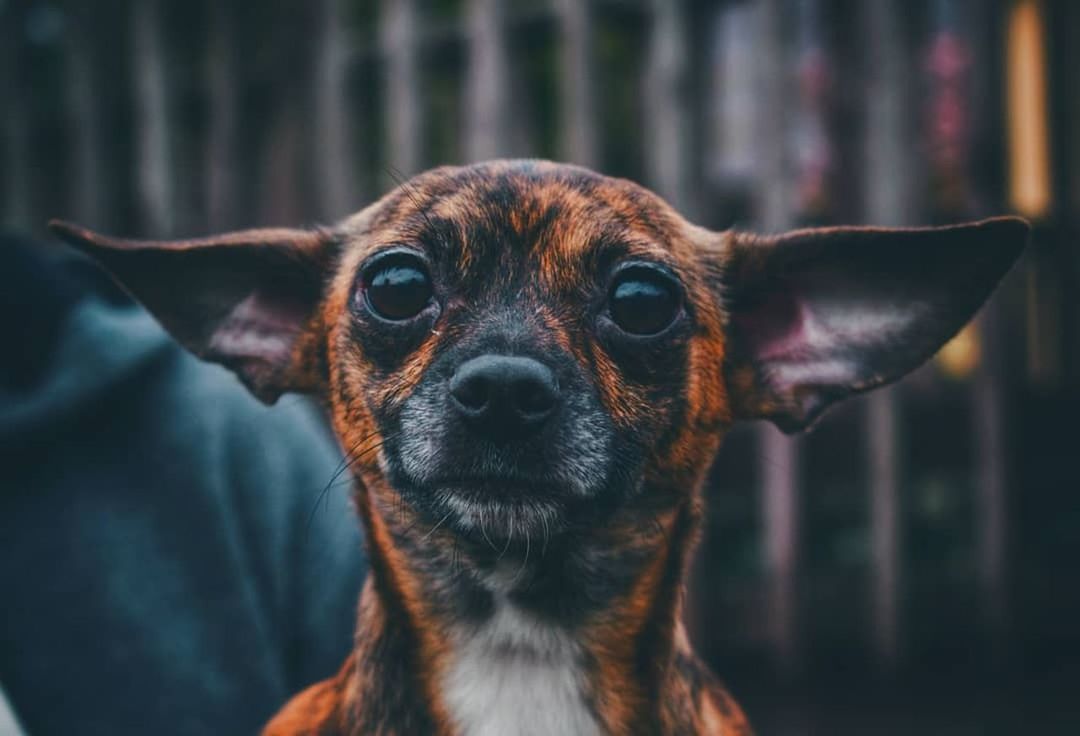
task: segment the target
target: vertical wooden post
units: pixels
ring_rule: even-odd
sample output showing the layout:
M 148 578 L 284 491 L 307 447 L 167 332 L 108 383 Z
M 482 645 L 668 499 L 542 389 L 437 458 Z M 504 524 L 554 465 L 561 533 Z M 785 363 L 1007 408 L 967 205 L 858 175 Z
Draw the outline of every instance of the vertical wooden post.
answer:
M 216 0 L 209 0 L 209 34 L 206 70 L 210 106 L 206 146 L 205 179 L 207 226 L 210 231 L 225 230 L 237 226 L 238 123 L 240 91 L 237 79 L 237 61 L 235 49 L 234 20 L 230 4 Z
M 1069 188 L 1069 199 L 1067 206 L 1071 212 L 1074 224 L 1080 221 L 1080 141 L 1074 136 L 1069 138 L 1067 167 Z M 1080 129 L 1080 75 L 1073 74 L 1062 80 L 1062 88 L 1068 101 L 1066 119 L 1072 130 Z M 1066 0 L 1059 0 L 1060 25 L 1065 31 L 1060 37 L 1070 38 L 1071 29 L 1080 28 L 1080 4 Z M 1080 45 L 1069 42 L 1064 54 L 1066 69 L 1080 69 Z M 1080 339 L 1076 339 L 1074 345 L 1080 343 Z
M 913 215 L 914 174 L 909 160 L 913 142 L 908 118 L 913 102 L 908 81 L 908 67 L 902 29 L 904 4 L 897 0 L 869 0 L 865 5 L 865 46 L 867 57 L 865 168 L 866 220 L 877 225 L 900 225 L 908 223 Z M 866 419 L 872 548 L 872 594 L 873 648 L 880 664 L 888 670 L 897 665 L 900 649 L 899 592 L 902 582 L 901 527 L 899 441 L 896 388 L 888 388 L 868 396 Z
M 1050 169 L 1048 104 L 1047 97 L 1045 12 L 1041 0 L 1017 0 L 1013 5 L 1008 22 L 1007 72 L 1010 185 L 1010 200 L 1016 210 L 1032 218 L 1044 217 L 1050 210 L 1052 186 Z
M 760 428 L 760 452 L 759 465 L 761 474 L 765 525 L 765 559 L 768 578 L 768 622 L 775 660 L 782 673 L 786 676 L 794 675 L 800 666 L 796 580 L 799 566 L 798 554 L 800 518 L 799 507 L 800 485 L 798 475 L 800 448 L 798 440 L 785 436 L 769 423 Z
M 690 119 L 690 57 L 688 49 L 687 9 L 685 0 L 651 0 L 653 19 L 645 78 L 645 158 L 648 178 L 653 188 L 684 213 L 694 216 L 691 198 Z
M 133 68 L 135 87 L 134 96 L 137 144 L 136 178 L 140 216 L 146 233 L 160 236 L 172 234 L 175 222 L 173 208 L 174 200 L 170 143 L 170 125 L 168 105 L 168 91 L 159 0 L 145 0 L 133 4 Z
M 350 135 L 352 129 L 346 95 L 347 51 L 340 0 L 318 0 L 316 6 L 315 32 L 317 40 L 313 45 L 315 55 L 312 84 L 314 99 L 313 149 L 316 161 L 317 210 L 322 219 L 337 219 L 351 212 L 356 206 L 355 195 L 353 150 Z
M 382 0 L 379 33 L 379 43 L 382 54 L 386 112 L 387 162 L 396 175 L 408 177 L 418 173 L 422 166 L 422 109 L 421 86 L 417 44 L 419 21 L 415 0 Z
M 275 85 L 271 96 L 272 108 L 265 124 L 269 129 L 260 149 L 263 186 L 259 204 L 259 221 L 268 224 L 289 224 L 308 221 L 315 216 L 315 186 L 312 181 L 311 126 L 312 91 L 310 87 L 313 38 L 313 17 L 310 5 L 287 4 L 281 7 L 268 5 L 264 36 L 272 44 L 276 38 L 287 38 L 296 44 L 294 54 L 278 56 L 273 70 Z M 302 31 L 296 39 L 295 28 Z
M 785 4 L 780 0 L 762 0 L 760 11 L 756 63 L 759 91 L 756 121 L 757 137 L 755 148 L 759 159 L 758 221 L 761 227 L 768 232 L 777 232 L 792 227 L 794 220 L 787 122 L 791 87 L 789 75 L 790 58 L 785 36 Z
M 286 224 L 302 221 L 310 216 L 301 200 L 306 189 L 300 180 L 301 159 L 304 140 L 299 102 L 303 96 L 293 93 L 294 86 L 290 84 L 286 87 L 289 91 L 278 104 L 270 123 L 270 134 L 262 149 L 264 182 L 260 206 L 259 221 L 269 224 Z
M 797 617 L 796 575 L 798 570 L 799 524 L 799 442 L 784 436 L 769 423 L 760 429 L 760 466 L 765 534 L 765 563 L 767 572 L 769 629 L 775 658 L 780 671 L 786 675 L 793 675 L 800 665 Z M 761 0 L 756 64 L 759 90 L 757 122 L 758 139 L 756 148 L 760 165 L 757 196 L 760 226 L 768 233 L 790 228 L 794 222 L 787 121 L 790 114 L 790 59 L 785 31 L 786 6 L 781 0 Z
M 96 89 L 95 71 L 97 67 L 92 40 L 93 26 L 89 14 L 73 12 L 65 58 L 67 84 L 68 130 L 73 142 L 72 148 L 74 163 L 72 214 L 79 221 L 89 223 L 96 227 L 105 228 L 112 224 L 104 221 L 109 180 L 105 175 L 105 168 L 101 125 L 100 90 Z
M 991 653 L 997 659 L 1003 654 L 1008 613 L 1008 527 L 1009 453 L 1006 416 L 1007 362 L 1001 339 L 1003 324 L 1002 304 L 999 297 L 990 301 L 983 309 L 975 326 L 981 339 L 981 355 L 972 385 L 974 452 L 976 499 L 976 561 L 980 587 L 980 608 L 990 637 Z M 970 65 L 974 71 L 989 67 L 987 56 L 1001 53 L 996 44 L 989 46 L 986 37 L 967 30 L 964 35 L 975 44 Z M 963 18 L 962 28 L 986 28 L 994 18 L 994 9 L 968 2 L 968 16 Z M 979 121 L 1001 113 L 997 104 L 992 107 L 983 102 L 973 116 Z M 969 177 L 972 161 L 964 160 Z M 969 99 L 969 107 L 975 108 L 974 99 Z M 990 83 L 1000 83 L 999 78 Z
M 758 15 L 759 6 L 749 3 L 719 6 L 713 24 L 710 54 L 713 77 L 710 87 L 709 132 L 706 137 L 709 155 L 707 177 L 723 185 L 751 181 L 759 168 L 754 146 L 758 134 L 755 102 L 759 92 L 757 81 L 748 71 L 756 67 Z
M 868 398 L 865 418 L 868 440 L 868 475 L 871 496 L 872 590 L 873 650 L 880 666 L 887 671 L 894 670 L 898 662 L 900 649 L 899 596 L 901 581 L 901 512 L 900 508 L 897 449 L 898 437 L 896 398 L 893 389 L 887 389 Z
M 1004 410 L 1002 398 L 1002 358 L 997 329 L 999 307 L 992 302 L 984 309 L 980 319 L 983 357 L 976 372 L 973 389 L 972 427 L 975 440 L 976 490 L 976 559 L 983 619 L 989 631 L 996 653 L 1000 653 L 1001 635 L 1007 623 L 1006 566 L 1007 554 L 1007 473 Z
M 565 160 L 593 168 L 600 162 L 596 138 L 596 102 L 595 65 L 593 55 L 593 27 L 590 0 L 558 0 L 557 9 L 561 34 L 559 55 L 561 114 L 559 135 L 561 155 Z
M 466 9 L 469 50 L 468 70 L 465 90 L 466 124 L 464 149 L 467 161 L 478 161 L 502 156 L 508 153 L 510 137 L 509 90 L 509 56 L 505 36 L 504 3 L 500 0 L 468 0 Z
M 1042 0 L 1014 0 L 1008 15 L 1006 80 L 1009 165 L 1009 203 L 1016 211 L 1035 221 L 1041 221 L 1051 213 L 1053 189 L 1050 163 L 1049 114 L 1047 94 L 1045 9 Z M 1055 385 L 1059 379 L 1061 357 L 1058 348 L 1060 329 L 1057 313 L 1059 282 L 1045 253 L 1035 249 L 1029 259 L 1027 278 L 1027 366 L 1029 380 L 1045 387 Z
M 2 175 L 4 199 L 0 222 L 13 229 L 28 231 L 36 225 L 32 199 L 29 123 L 29 97 L 17 72 L 19 43 L 16 23 L 0 27 L 0 93 L 5 105 L 2 124 L 4 163 Z
M 1066 73 L 1056 75 L 1054 99 L 1062 101 L 1058 119 L 1062 121 L 1057 131 L 1054 161 L 1060 161 L 1060 209 L 1073 233 L 1080 231 L 1080 137 L 1066 131 L 1080 130 L 1080 75 Z M 1058 31 L 1050 42 L 1057 50 L 1053 68 L 1073 70 L 1080 69 L 1080 45 L 1073 42 L 1076 30 L 1080 28 L 1080 4 L 1066 0 L 1057 0 L 1053 5 L 1052 26 Z M 1080 309 L 1076 309 L 1074 300 L 1074 308 L 1063 316 L 1061 337 L 1063 344 L 1063 368 L 1069 385 L 1080 383 Z M 1062 250 L 1061 259 L 1068 280 L 1064 288 L 1068 291 L 1080 283 L 1080 247 L 1076 247 L 1075 240 Z

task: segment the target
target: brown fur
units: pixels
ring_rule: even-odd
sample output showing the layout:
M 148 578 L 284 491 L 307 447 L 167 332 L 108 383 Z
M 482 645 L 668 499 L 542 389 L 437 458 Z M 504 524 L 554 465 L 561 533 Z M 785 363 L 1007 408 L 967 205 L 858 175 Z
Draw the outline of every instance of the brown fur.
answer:
M 593 664 L 589 692 L 598 721 L 612 734 L 640 733 L 641 724 L 653 724 L 649 732 L 749 734 L 746 717 L 726 692 L 693 657 L 680 622 L 683 571 L 700 522 L 698 488 L 718 443 L 717 430 L 731 421 L 720 371 L 723 363 L 723 317 L 704 278 L 687 283 L 702 327 L 691 339 L 690 385 L 684 424 L 663 453 L 655 456 L 648 472 L 669 482 L 673 478 L 687 490 L 685 499 L 654 526 L 636 522 L 605 530 L 615 550 L 631 543 L 656 551 L 628 594 L 590 618 L 581 635 Z M 674 264 L 684 274 L 696 274 L 701 268 L 697 243 L 710 235 L 689 225 L 663 202 L 627 181 L 597 178 L 595 189 L 585 194 L 557 176 L 559 170 L 540 165 L 539 173 L 516 180 L 524 200 L 509 216 L 511 228 L 524 237 L 534 231 L 539 246 L 537 288 L 552 292 L 574 287 L 584 278 L 590 247 L 613 231 L 632 245 L 628 253 Z M 384 243 L 398 242 L 419 224 L 417 199 L 437 198 L 427 214 L 465 226 L 476 215 L 475 190 L 467 181 L 443 194 L 451 177 L 462 177 L 461 171 L 448 169 L 425 174 L 345 223 L 343 259 L 317 322 L 328 329 L 331 407 L 334 425 L 345 446 L 373 446 L 381 440 L 376 425 L 357 398 L 369 393 L 373 404 L 403 400 L 423 375 L 440 341 L 454 340 L 455 334 L 432 335 L 412 352 L 390 385 L 372 385 L 366 360 L 350 340 L 346 307 L 355 270 L 368 254 Z M 395 613 L 411 644 L 417 681 L 436 733 L 454 733 L 433 686 L 445 664 L 444 622 L 428 606 L 421 572 L 396 550 L 389 527 L 401 529 L 418 522 L 411 511 L 399 509 L 393 491 L 386 487 L 372 451 L 353 466 L 361 482 L 358 500 L 373 561 L 373 583 L 364 588 L 357 651 L 367 650 L 386 622 L 381 600 L 395 599 Z M 579 361 L 591 360 L 602 402 L 617 424 L 633 425 L 654 408 L 601 348 L 588 352 L 574 341 L 573 328 L 560 323 L 561 315 L 550 310 L 541 316 Z M 266 729 L 268 735 L 306 733 L 295 713 L 310 713 L 321 724 L 328 694 L 345 692 L 339 683 L 329 690 L 325 684 L 303 692 Z M 384 688 L 361 658 L 351 679 L 362 712 L 366 691 Z M 658 643 L 653 656 L 655 672 L 639 673 L 636 649 L 647 629 Z M 357 730 L 355 721 L 350 733 L 408 733 L 386 722 Z M 466 272 L 473 267 L 470 248 L 462 248 L 458 267 Z M 504 172 L 515 179 L 520 175 L 510 166 L 491 166 L 485 176 Z M 452 545 L 450 534 L 435 533 L 428 543 Z M 673 664 L 678 659 L 694 673 L 692 684 Z M 544 214 L 556 205 L 562 212 L 557 220 L 544 223 Z M 651 214 L 646 218 L 641 211 L 643 199 Z

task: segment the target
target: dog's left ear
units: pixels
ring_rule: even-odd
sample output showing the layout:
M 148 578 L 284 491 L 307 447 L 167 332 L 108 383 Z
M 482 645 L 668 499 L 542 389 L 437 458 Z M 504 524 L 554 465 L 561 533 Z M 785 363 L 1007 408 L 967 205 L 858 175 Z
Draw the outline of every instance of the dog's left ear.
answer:
M 972 317 L 1018 257 L 1027 242 L 1029 225 L 1019 218 L 1008 217 L 949 227 L 914 229 L 842 228 L 805 229 L 770 238 L 732 232 L 722 234 L 720 247 L 710 260 L 719 269 L 720 293 L 729 321 L 725 371 L 734 417 L 743 419 L 768 418 L 787 433 L 805 428 L 835 401 L 896 380 L 928 359 Z
M 113 239 L 58 220 L 48 224 L 52 232 L 102 263 L 129 292 L 146 307 L 181 344 L 202 359 L 222 364 L 234 371 L 256 397 L 271 404 L 285 391 L 314 391 L 324 379 L 313 324 L 333 256 L 333 237 L 325 231 L 270 229 L 244 231 L 196 240 L 172 241 L 144 241 Z

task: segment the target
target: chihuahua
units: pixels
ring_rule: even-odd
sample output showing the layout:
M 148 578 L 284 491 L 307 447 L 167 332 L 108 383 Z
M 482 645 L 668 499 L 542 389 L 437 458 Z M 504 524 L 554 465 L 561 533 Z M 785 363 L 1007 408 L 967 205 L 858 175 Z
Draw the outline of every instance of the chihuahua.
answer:
M 351 734 L 471 736 L 625 734 L 750 734 L 739 706 L 693 653 L 681 619 L 684 579 L 702 517 L 702 484 L 723 436 L 736 420 L 767 419 L 788 433 L 804 429 L 835 401 L 893 382 L 929 358 L 972 317 L 1025 247 L 1029 227 L 1016 217 L 924 230 L 836 227 L 765 236 L 696 227 L 642 186 L 573 166 L 530 161 L 500 161 L 424 172 L 333 228 L 263 229 L 168 243 L 111 239 L 63 222 L 51 223 L 54 233 L 97 258 L 188 350 L 231 369 L 259 399 L 271 403 L 288 391 L 314 393 L 325 402 L 355 481 L 354 501 L 365 530 L 372 571 L 360 597 L 355 648 L 337 675 L 296 695 L 266 727 L 264 734 Z

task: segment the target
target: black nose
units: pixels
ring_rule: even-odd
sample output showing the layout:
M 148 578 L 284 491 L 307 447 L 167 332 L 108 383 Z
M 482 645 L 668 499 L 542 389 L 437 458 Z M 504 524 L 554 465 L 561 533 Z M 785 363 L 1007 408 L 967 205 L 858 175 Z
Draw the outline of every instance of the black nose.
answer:
M 552 371 L 539 361 L 527 357 L 495 355 L 484 355 L 467 361 L 459 366 L 449 383 L 451 402 L 473 430 L 494 439 L 514 439 L 539 429 L 554 412 L 560 399 L 557 381 Z

